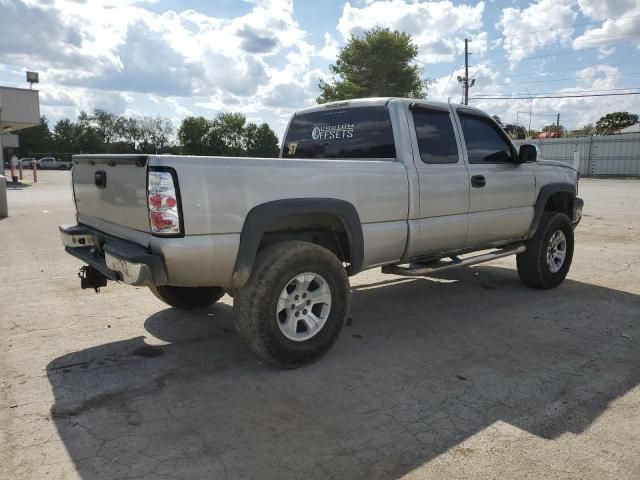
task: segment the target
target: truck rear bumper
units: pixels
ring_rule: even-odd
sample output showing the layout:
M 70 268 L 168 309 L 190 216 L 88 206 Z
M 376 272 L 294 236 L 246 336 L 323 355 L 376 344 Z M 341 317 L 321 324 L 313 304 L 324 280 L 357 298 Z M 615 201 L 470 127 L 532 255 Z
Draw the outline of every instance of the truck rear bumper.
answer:
M 139 245 L 107 235 L 84 225 L 61 225 L 59 229 L 63 243 L 67 252 L 91 266 L 95 268 L 108 278 L 115 281 L 120 281 L 127 284 L 137 286 L 163 285 L 167 283 L 167 275 L 163 260 L 160 256 L 151 253 Z

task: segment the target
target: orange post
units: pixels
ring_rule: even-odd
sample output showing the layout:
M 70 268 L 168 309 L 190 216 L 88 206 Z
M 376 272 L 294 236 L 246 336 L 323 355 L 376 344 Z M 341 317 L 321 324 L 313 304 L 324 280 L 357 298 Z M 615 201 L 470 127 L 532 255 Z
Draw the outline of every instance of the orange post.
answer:
M 37 165 L 36 160 L 33 160 L 32 163 L 33 179 L 34 183 L 37 183 Z

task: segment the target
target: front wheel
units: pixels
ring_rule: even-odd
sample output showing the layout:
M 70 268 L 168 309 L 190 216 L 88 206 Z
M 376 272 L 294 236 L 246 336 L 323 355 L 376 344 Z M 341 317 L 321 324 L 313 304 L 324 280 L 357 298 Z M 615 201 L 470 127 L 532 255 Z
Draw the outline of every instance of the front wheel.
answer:
M 548 289 L 558 286 L 565 278 L 568 273 L 572 260 L 574 248 L 574 235 L 570 219 L 566 214 L 550 211 L 544 213 L 537 231 L 534 237 L 526 242 L 526 252 L 517 256 L 517 267 L 520 278 L 527 285 L 535 288 Z
M 246 285 L 237 291 L 234 299 L 235 321 L 238 333 L 254 352 L 265 361 L 278 367 L 293 368 L 314 362 L 329 350 L 337 338 L 347 318 L 350 307 L 350 290 L 348 278 L 344 266 L 332 252 L 315 244 L 299 241 L 286 241 L 269 246 L 259 253 L 251 275 Z
M 150 286 L 149 288 L 155 296 L 167 304 L 175 308 L 185 310 L 189 310 L 208 307 L 219 300 L 224 296 L 224 290 L 219 287 L 182 287 L 165 285 L 163 286 Z

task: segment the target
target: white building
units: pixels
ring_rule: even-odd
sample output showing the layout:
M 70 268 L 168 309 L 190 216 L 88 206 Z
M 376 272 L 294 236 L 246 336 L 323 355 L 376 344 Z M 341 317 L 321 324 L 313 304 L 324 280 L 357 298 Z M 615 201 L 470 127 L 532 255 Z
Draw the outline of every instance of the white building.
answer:
M 0 165 L 4 165 L 5 154 L 9 158 L 17 146 L 16 139 L 13 135 L 9 136 L 4 135 L 38 125 L 40 121 L 39 92 L 35 90 L 6 87 L 0 87 Z M 3 144 L 3 140 L 7 145 Z
M 632 125 L 622 129 L 617 133 L 640 133 L 640 123 L 637 123 Z

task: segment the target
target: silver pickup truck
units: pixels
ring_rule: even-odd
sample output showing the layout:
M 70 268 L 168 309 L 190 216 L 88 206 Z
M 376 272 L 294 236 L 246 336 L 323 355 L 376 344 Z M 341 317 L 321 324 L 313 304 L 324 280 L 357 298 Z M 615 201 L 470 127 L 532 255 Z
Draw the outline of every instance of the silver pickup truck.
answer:
M 88 264 L 81 269 L 82 288 L 100 288 L 110 280 L 149 287 L 156 296 L 174 308 L 203 308 L 219 300 L 225 292 L 234 297 L 236 329 L 253 351 L 268 362 L 285 367 L 301 366 L 317 359 L 332 347 L 350 311 L 349 276 L 381 265 L 384 273 L 412 276 L 429 275 L 445 269 L 474 264 L 516 254 L 519 276 L 528 286 L 552 289 L 564 280 L 572 260 L 575 227 L 581 218 L 583 202 L 577 197 L 578 172 L 566 164 L 538 160 L 536 146 L 524 145 L 518 150 L 497 123 L 483 112 L 468 106 L 397 98 L 375 98 L 319 105 L 296 112 L 288 124 L 279 159 L 174 156 L 166 155 L 78 155 L 73 158 L 73 191 L 77 212 L 77 225 L 59 227 L 66 251 Z

